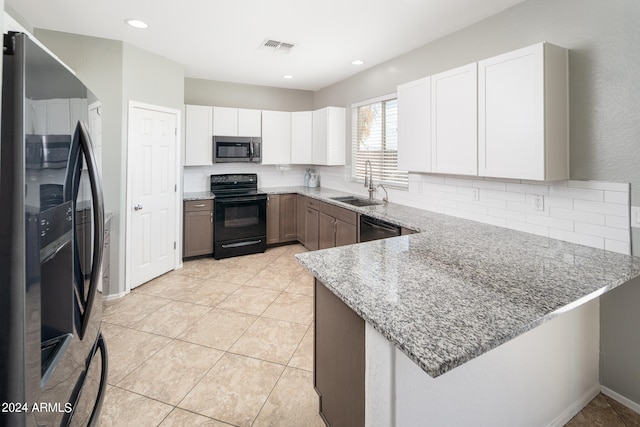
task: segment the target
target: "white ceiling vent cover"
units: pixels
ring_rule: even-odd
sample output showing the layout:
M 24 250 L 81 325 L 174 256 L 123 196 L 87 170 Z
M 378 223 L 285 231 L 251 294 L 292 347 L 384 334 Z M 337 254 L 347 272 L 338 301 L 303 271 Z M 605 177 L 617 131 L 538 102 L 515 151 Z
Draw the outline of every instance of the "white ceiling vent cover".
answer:
M 280 53 L 288 53 L 296 46 L 292 43 L 282 42 L 275 40 L 270 39 L 266 39 L 259 48 L 260 49 L 272 50 L 273 52 Z

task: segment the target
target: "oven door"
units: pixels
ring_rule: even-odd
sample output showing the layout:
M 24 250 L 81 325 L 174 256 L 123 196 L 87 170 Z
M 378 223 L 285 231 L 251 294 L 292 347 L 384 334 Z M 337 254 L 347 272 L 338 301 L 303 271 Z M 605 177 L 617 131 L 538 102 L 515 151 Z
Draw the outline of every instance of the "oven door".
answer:
M 217 248 L 218 243 L 237 243 L 262 240 L 263 243 L 266 238 L 266 196 L 263 195 L 259 196 L 247 196 L 216 198 L 214 210 L 214 239 Z

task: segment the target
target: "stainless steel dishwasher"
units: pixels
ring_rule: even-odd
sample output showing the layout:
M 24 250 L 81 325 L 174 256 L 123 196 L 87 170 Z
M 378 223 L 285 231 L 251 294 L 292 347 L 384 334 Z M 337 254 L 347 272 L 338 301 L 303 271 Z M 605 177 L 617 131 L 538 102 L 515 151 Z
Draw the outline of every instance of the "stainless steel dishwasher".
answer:
M 382 220 L 363 215 L 360 215 L 360 242 L 364 242 L 398 236 L 401 236 L 401 227 Z

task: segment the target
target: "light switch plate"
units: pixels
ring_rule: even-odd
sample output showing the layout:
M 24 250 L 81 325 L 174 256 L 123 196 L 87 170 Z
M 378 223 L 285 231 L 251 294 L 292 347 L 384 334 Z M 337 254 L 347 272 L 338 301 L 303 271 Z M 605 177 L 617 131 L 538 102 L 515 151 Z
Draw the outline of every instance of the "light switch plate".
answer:
M 631 227 L 640 228 L 640 207 L 632 206 L 631 207 Z

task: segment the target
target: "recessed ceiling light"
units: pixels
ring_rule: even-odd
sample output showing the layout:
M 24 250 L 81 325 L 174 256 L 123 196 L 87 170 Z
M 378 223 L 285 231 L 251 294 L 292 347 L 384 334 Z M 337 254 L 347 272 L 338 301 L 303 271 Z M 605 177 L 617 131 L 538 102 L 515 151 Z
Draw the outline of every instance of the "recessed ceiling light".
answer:
M 352 65 L 363 65 L 365 61 L 357 59 L 359 60 L 354 60 L 352 61 Z
M 293 79 L 294 77 L 294 76 L 290 74 L 287 74 L 283 75 L 283 78 L 286 79 Z
M 148 24 L 140 20 L 134 19 L 126 19 L 124 22 L 129 25 L 133 27 L 141 29 L 145 29 L 148 28 Z

